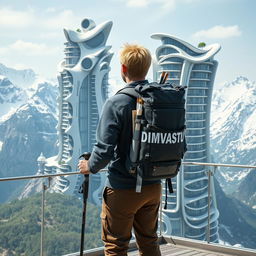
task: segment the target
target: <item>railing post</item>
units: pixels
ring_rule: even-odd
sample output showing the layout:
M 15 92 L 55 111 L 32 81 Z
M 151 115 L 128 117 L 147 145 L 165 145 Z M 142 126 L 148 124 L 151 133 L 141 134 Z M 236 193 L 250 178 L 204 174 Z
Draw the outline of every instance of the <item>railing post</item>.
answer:
M 43 180 L 42 185 L 42 189 L 41 206 L 41 233 L 40 250 L 40 256 L 44 256 L 44 235 L 45 219 L 45 191 L 49 188 L 51 184 L 50 184 L 52 177 L 48 177 L 48 187 Z
M 211 178 L 212 174 L 211 170 L 209 170 L 207 171 L 208 179 L 208 218 L 207 233 L 207 242 L 210 243 L 210 217 L 211 201 Z
M 44 219 L 45 213 L 45 194 L 46 186 L 44 182 L 42 184 L 42 189 L 41 206 L 41 234 L 40 251 L 40 256 L 43 256 L 44 240 L 44 227 L 45 217 Z
M 208 180 L 208 216 L 207 233 L 207 242 L 210 243 L 210 217 L 211 211 L 210 213 L 212 200 L 211 189 L 211 185 L 212 179 L 211 179 L 214 174 L 215 174 L 217 167 L 218 166 L 214 166 L 213 172 L 212 170 L 208 170 L 207 172 Z

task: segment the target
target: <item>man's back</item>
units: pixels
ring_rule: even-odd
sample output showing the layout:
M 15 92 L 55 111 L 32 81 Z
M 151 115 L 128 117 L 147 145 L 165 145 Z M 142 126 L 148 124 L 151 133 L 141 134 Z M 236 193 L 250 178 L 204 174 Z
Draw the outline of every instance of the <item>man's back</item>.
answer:
M 107 175 L 106 186 L 115 189 L 128 189 L 136 187 L 136 178 L 129 173 L 130 166 L 129 163 L 129 155 L 133 132 L 132 129 L 132 112 L 136 107 L 136 100 L 130 96 L 123 94 L 117 94 L 109 98 L 106 103 L 105 103 L 97 131 L 97 142 L 94 148 L 94 152 L 90 161 L 90 165 L 94 166 L 95 161 L 99 161 L 98 156 L 105 159 L 111 159 L 108 168 L 109 171 Z M 145 84 L 149 82 L 146 79 L 141 81 L 137 81 L 126 85 L 133 88 L 139 84 Z M 159 181 L 144 181 L 144 185 L 161 183 Z M 97 155 L 96 159 L 92 158 Z

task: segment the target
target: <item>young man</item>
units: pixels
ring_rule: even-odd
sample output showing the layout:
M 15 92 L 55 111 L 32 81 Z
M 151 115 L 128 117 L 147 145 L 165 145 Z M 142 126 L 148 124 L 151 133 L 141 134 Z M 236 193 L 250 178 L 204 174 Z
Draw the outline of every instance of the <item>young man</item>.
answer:
M 136 100 L 128 95 L 122 94 L 117 94 L 107 100 L 104 106 L 102 114 L 98 125 L 96 143 L 94 147 L 89 161 L 83 160 L 79 161 L 78 166 L 82 174 L 96 173 L 103 168 L 109 163 L 106 184 L 103 194 L 103 199 L 101 216 L 102 232 L 102 239 L 105 245 L 105 256 L 122 256 L 127 255 L 128 245 L 132 235 L 132 229 L 133 227 L 138 247 L 141 255 L 146 256 L 157 256 L 161 255 L 157 239 L 157 230 L 158 210 L 160 202 L 161 187 L 160 180 L 151 182 L 143 181 L 141 193 L 136 193 L 135 189 L 136 185 L 136 178 L 129 174 L 129 167 L 127 167 L 127 157 L 129 156 L 130 146 L 132 139 L 132 110 L 136 110 Z M 127 86 L 134 87 L 139 84 L 145 84 L 148 82 L 145 78 L 151 63 L 151 56 L 149 51 L 142 46 L 126 44 L 120 51 L 121 75 Z

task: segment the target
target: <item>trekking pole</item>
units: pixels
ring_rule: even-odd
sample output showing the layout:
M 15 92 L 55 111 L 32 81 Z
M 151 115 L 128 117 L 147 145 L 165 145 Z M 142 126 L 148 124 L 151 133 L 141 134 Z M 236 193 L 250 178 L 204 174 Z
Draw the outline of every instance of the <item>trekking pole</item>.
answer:
M 83 207 L 82 222 L 81 235 L 80 252 L 80 256 L 83 256 L 84 246 L 84 237 L 86 218 L 86 209 L 88 196 L 89 184 L 89 175 L 87 174 L 85 175 L 84 176 L 84 180 L 82 185 L 81 185 L 79 193 L 82 193 L 83 195 Z M 78 158 L 82 158 L 82 156 L 85 160 L 89 160 L 91 153 L 87 152 L 85 152 Z

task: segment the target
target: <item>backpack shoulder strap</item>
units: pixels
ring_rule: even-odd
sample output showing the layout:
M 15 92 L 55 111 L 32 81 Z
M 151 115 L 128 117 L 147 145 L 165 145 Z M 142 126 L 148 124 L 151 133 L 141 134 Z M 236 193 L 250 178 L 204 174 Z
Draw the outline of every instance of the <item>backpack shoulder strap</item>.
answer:
M 128 86 L 126 87 L 125 87 L 119 90 L 116 94 L 124 94 L 129 96 L 135 99 L 136 99 L 140 96 L 139 95 L 135 90 L 135 88 L 130 86 L 130 87 Z

